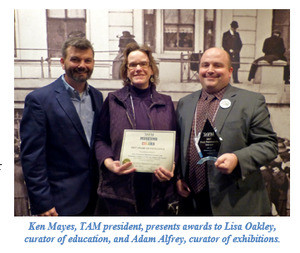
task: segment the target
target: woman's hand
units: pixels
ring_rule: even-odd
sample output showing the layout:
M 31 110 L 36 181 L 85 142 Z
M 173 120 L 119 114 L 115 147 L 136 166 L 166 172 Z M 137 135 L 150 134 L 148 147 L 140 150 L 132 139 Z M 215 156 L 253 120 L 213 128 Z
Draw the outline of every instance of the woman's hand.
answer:
M 166 170 L 165 168 L 161 167 L 160 167 L 154 171 L 154 173 L 157 178 L 160 182 L 167 181 L 169 181 L 174 175 L 175 164 L 174 163 L 172 170 L 173 171 Z
M 129 168 L 132 164 L 132 162 L 128 162 L 124 164 L 120 165 L 120 161 L 114 161 L 110 158 L 106 158 L 108 159 L 105 159 L 104 163 L 107 169 L 114 173 L 118 175 L 123 175 L 132 173 L 136 171 L 136 168 Z

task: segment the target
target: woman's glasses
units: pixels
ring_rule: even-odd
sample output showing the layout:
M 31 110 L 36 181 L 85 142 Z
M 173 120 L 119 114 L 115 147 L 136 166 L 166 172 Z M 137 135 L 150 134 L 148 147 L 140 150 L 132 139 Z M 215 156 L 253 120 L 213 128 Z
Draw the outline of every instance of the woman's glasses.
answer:
M 128 69 L 130 70 L 134 70 L 138 67 L 136 66 L 140 66 L 140 68 L 145 69 L 149 67 L 150 65 L 150 63 L 148 62 L 142 62 L 136 63 L 132 62 L 132 63 L 127 64 Z

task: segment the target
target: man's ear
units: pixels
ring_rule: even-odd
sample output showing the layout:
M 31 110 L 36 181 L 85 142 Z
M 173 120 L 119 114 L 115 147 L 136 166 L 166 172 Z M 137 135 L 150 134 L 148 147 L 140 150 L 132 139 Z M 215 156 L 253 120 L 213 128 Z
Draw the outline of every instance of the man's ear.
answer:
M 233 71 L 233 67 L 230 67 L 229 70 L 230 78 L 231 76 Z
M 63 70 L 65 70 L 64 59 L 62 57 L 60 60 L 61 65 Z

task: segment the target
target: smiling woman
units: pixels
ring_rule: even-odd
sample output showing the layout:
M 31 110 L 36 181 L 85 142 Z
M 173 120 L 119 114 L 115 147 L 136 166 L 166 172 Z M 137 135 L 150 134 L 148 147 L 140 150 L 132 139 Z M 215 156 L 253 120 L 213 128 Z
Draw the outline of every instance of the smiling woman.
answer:
M 140 46 L 135 43 L 129 43 L 125 49 L 123 54 L 124 56 L 124 60 L 120 69 L 121 78 L 123 79 L 123 85 L 132 84 L 140 89 L 144 89 L 148 87 L 150 81 L 153 85 L 157 85 L 158 81 L 158 77 L 159 71 L 158 69 L 150 48 L 146 46 Z
M 122 89 L 109 93 L 106 99 L 100 117 L 100 121 L 104 123 L 98 129 L 95 145 L 96 156 L 102 172 L 100 182 L 98 189 L 98 194 L 103 197 L 107 206 L 110 215 L 163 215 L 167 209 L 168 198 L 174 194 L 173 180 L 175 164 L 173 166 L 172 171 L 167 170 L 161 163 L 158 167 L 153 166 L 153 173 L 138 172 L 139 170 L 138 165 L 131 162 L 124 162 L 120 161 L 120 156 L 124 131 L 125 129 L 148 130 L 157 130 L 176 131 L 176 116 L 174 106 L 170 96 L 161 94 L 156 91 L 156 85 L 158 81 L 158 69 L 155 62 L 149 47 L 145 46 L 140 46 L 135 43 L 129 43 L 124 50 L 124 59 L 120 71 L 124 86 Z M 175 163 L 178 155 L 178 145 L 175 151 Z
M 149 87 L 149 82 L 150 78 L 153 73 L 152 68 L 149 64 L 149 59 L 146 53 L 137 50 L 132 52 L 128 55 L 128 63 L 127 78 L 129 78 L 133 86 L 140 89 L 145 89 Z

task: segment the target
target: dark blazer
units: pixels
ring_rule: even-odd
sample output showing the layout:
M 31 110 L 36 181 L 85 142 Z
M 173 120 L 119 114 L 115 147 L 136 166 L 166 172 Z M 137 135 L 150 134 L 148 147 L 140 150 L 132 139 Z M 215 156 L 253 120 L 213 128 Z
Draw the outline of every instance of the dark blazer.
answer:
M 82 212 L 87 205 L 92 191 L 96 189 L 98 179 L 97 164 L 93 152 L 95 132 L 98 124 L 99 113 L 103 102 L 103 98 L 102 93 L 90 86 L 89 90 L 92 100 L 94 114 L 94 118 L 91 142 L 91 148 L 88 144 L 81 121 L 62 81 L 61 77 L 52 83 L 28 94 L 25 100 L 25 106 L 20 128 L 21 138 L 21 159 L 25 181 L 27 186 L 33 214 L 40 214 L 55 207 L 59 215 L 73 215 Z
M 208 175 L 211 204 L 213 215 L 261 215 L 270 212 L 270 203 L 260 170 L 261 166 L 266 164 L 273 160 L 277 155 L 277 140 L 276 135 L 273 131 L 269 118 L 270 116 L 263 95 L 234 87 L 229 84 L 223 98 L 231 100 L 231 107 L 224 109 L 220 107 L 216 115 L 215 124 L 218 134 L 223 140 L 220 147 L 219 156 L 225 153 L 234 153 L 238 157 L 239 163 L 237 167 L 230 175 L 226 175 L 219 172 L 215 167 L 213 162 L 208 162 Z M 186 179 L 187 175 L 187 152 L 195 109 L 199 98 L 201 94 L 201 89 L 181 99 L 178 104 L 177 109 L 177 118 L 179 127 L 181 158 L 181 163 L 180 172 L 182 177 Z
M 278 57 L 279 59 L 287 61 L 284 55 L 285 51 L 285 49 L 283 39 L 277 36 L 273 35 L 265 40 L 264 43 L 263 47 L 263 51 L 265 54 L 266 55 L 274 55 Z

